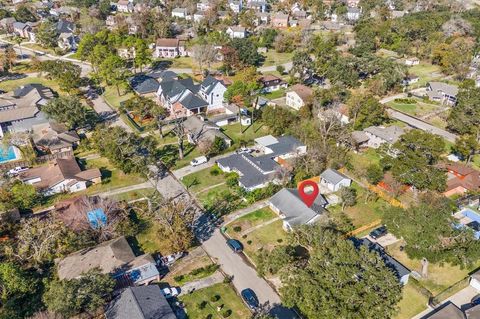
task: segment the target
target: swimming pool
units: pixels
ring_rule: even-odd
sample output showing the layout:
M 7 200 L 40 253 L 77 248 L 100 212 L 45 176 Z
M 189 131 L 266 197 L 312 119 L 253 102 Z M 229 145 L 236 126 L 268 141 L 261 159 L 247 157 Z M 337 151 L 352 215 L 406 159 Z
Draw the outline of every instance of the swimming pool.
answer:
M 7 147 L 9 148 L 4 147 L 6 146 L 0 145 L 0 163 L 3 163 L 18 159 L 17 158 L 17 155 L 14 147 L 12 146 Z

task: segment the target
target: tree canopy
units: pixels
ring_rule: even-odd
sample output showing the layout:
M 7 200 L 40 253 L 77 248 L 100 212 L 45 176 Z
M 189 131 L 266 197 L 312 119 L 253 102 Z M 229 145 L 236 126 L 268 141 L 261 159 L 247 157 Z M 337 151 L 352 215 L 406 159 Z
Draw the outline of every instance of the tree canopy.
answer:
M 86 126 L 88 124 L 93 123 L 94 119 L 93 118 L 94 116 L 91 111 L 90 113 L 77 97 L 71 96 L 63 96 L 61 97 L 55 98 L 49 101 L 42 109 L 46 114 L 57 122 L 65 124 L 68 128 L 73 129 Z
M 312 318 L 390 318 L 396 313 L 397 305 L 401 298 L 401 286 L 393 272 L 386 265 L 379 255 L 374 252 L 370 252 L 363 246 L 358 249 L 354 246 L 353 242 L 345 239 L 335 231 L 320 225 L 314 226 L 303 226 L 292 234 L 293 238 L 291 243 L 299 244 L 307 248 L 309 253 L 308 262 L 304 265 L 287 268 L 282 277 L 283 286 L 281 291 L 285 305 L 291 307 L 296 306 L 305 317 Z

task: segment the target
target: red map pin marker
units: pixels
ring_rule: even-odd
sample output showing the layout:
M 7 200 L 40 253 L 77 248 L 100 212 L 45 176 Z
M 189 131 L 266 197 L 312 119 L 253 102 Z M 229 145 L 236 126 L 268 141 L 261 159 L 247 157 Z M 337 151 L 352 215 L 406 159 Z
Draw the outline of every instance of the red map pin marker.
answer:
M 304 203 L 309 207 L 311 207 L 319 193 L 319 189 L 318 184 L 311 180 L 305 180 L 298 185 L 298 188 L 299 194 Z M 305 193 L 305 188 L 309 187 L 309 186 L 313 187 L 313 191 L 309 193 Z

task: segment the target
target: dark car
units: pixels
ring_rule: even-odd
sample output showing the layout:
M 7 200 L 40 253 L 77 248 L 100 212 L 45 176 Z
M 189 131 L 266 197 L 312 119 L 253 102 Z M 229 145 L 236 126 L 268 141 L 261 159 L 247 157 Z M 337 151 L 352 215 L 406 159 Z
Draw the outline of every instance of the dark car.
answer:
M 472 297 L 471 304 L 472 306 L 476 306 L 480 304 L 480 295 L 476 295 L 473 299 Z
M 248 288 L 241 291 L 241 295 L 244 301 L 250 309 L 254 310 L 259 307 L 259 302 L 257 297 L 255 293 L 252 289 Z
M 382 237 L 386 235 L 387 234 L 387 230 L 386 226 L 382 226 L 375 229 L 369 234 L 373 239 L 377 239 Z
M 243 248 L 242 244 L 237 240 L 233 239 L 228 239 L 227 241 L 227 245 L 236 253 L 242 252 Z

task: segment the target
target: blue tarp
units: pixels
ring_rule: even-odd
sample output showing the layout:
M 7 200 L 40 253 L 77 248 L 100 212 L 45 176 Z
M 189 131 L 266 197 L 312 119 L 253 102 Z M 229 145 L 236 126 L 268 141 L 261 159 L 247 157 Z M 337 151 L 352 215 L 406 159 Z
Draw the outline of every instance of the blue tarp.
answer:
M 87 217 L 92 228 L 96 229 L 96 228 L 100 227 L 105 226 L 107 222 L 107 218 L 102 208 L 98 208 L 91 211 L 87 212 Z

